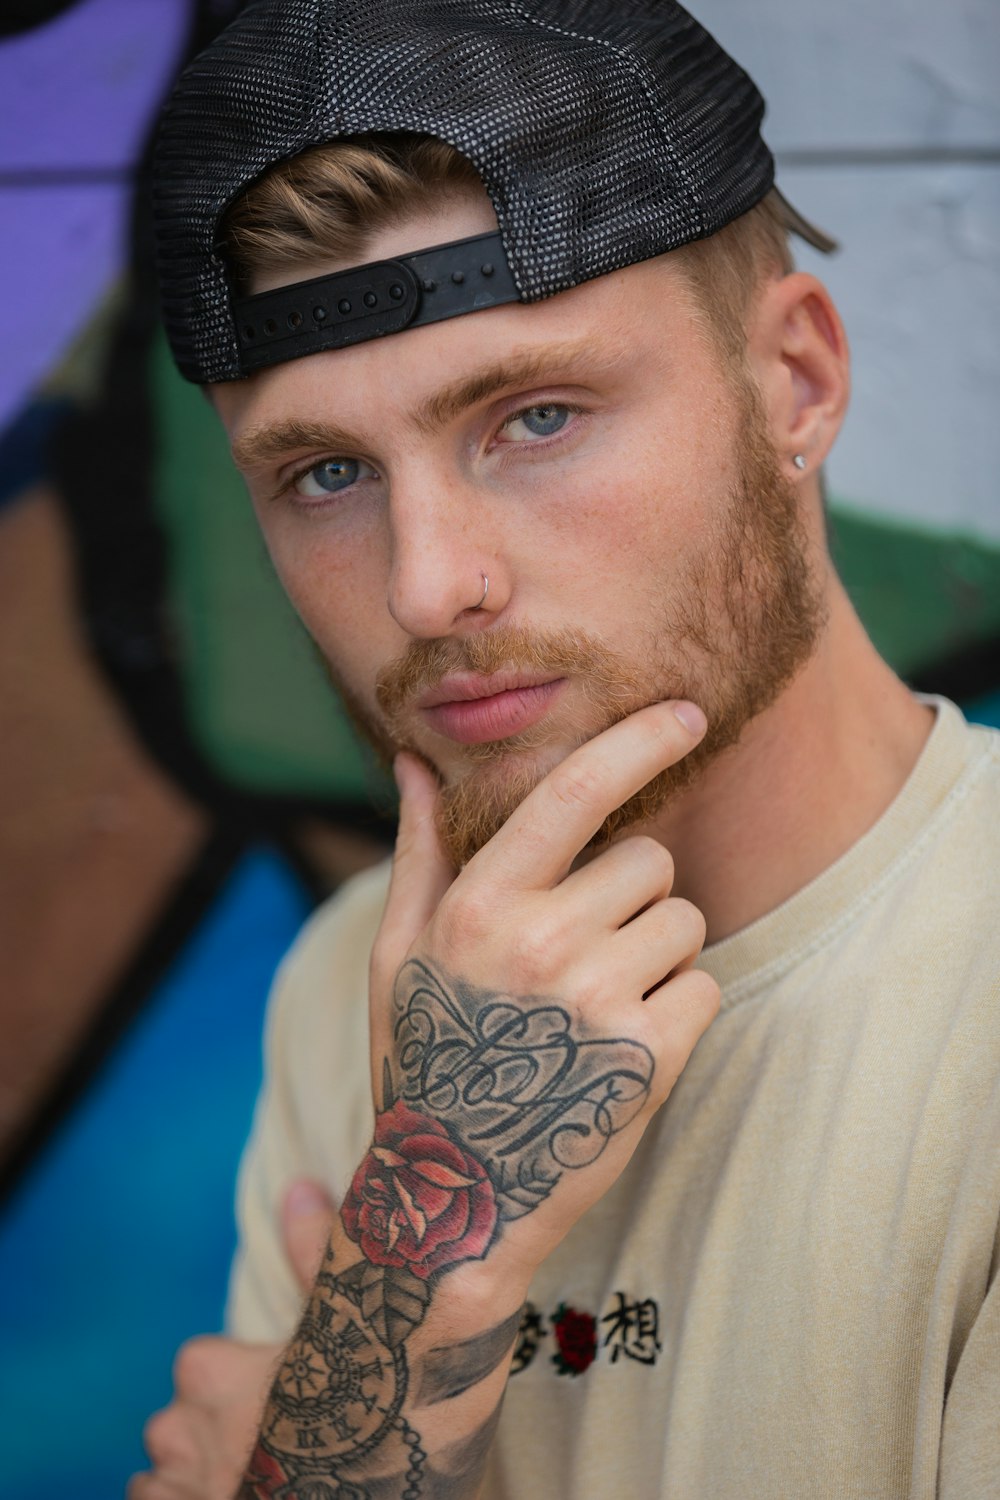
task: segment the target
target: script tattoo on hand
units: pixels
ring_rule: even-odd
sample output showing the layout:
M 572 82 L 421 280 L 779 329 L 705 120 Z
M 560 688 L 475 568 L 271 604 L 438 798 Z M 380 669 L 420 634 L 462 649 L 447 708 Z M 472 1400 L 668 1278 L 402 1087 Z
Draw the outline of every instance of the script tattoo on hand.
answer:
M 394 990 L 394 1067 L 386 1060 L 373 1144 L 354 1176 L 340 1212 L 344 1229 L 360 1258 L 339 1269 L 329 1249 L 302 1321 L 275 1379 L 260 1436 L 237 1500 L 456 1500 L 470 1492 L 492 1438 L 499 1405 L 477 1432 L 430 1460 L 407 1414 L 456 1397 L 492 1374 L 512 1351 L 519 1315 L 452 1346 L 433 1348 L 420 1358 L 412 1397 L 405 1344 L 423 1320 L 439 1279 L 455 1266 L 487 1255 L 505 1222 L 525 1216 L 549 1196 L 564 1173 L 596 1162 L 612 1137 L 633 1121 L 648 1100 L 655 1062 L 647 1048 L 633 1040 L 581 1037 L 566 1010 L 549 1000 L 501 995 L 449 977 L 422 960 L 411 960 L 401 970 Z
M 648 1048 L 632 1040 L 575 1038 L 568 1011 L 553 1003 L 536 1004 L 486 992 L 457 981 L 448 982 L 421 960 L 411 960 L 401 970 L 395 990 L 396 1020 L 395 1037 L 402 1075 L 401 1098 L 458 1131 L 464 1144 L 488 1163 L 501 1219 L 514 1219 L 532 1211 L 552 1190 L 565 1170 L 582 1168 L 598 1159 L 610 1139 L 634 1119 L 648 1100 L 654 1064 Z

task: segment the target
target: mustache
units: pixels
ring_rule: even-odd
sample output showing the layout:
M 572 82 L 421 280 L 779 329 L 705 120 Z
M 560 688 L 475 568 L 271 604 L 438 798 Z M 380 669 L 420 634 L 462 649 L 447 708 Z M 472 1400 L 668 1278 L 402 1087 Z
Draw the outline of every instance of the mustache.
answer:
M 469 672 L 485 676 L 506 668 L 521 669 L 544 675 L 573 675 L 599 697 L 614 689 L 620 691 L 634 676 L 634 670 L 615 652 L 586 632 L 568 629 L 546 632 L 512 624 L 493 628 L 468 637 L 412 641 L 403 654 L 379 671 L 375 687 L 376 701 L 389 722 L 399 719 L 418 694 L 436 686 L 447 674 Z
M 581 742 L 650 702 L 650 685 L 627 658 L 581 629 L 537 630 L 511 623 L 468 637 L 412 642 L 404 653 L 377 675 L 376 694 L 388 743 L 419 752 L 419 728 L 412 702 L 418 694 L 436 686 L 450 672 L 469 671 L 486 676 L 501 670 L 525 670 L 543 678 L 570 677 L 575 685 L 575 698 L 553 725 L 545 721 L 505 739 L 462 747 L 465 762 L 482 765 L 541 748 L 556 734 Z M 666 688 L 666 676 L 659 685 Z

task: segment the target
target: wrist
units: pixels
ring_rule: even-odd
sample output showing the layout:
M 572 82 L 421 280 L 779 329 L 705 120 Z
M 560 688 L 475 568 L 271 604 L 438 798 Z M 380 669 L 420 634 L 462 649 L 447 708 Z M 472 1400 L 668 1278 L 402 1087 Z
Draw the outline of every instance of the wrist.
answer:
M 450 1269 L 436 1280 L 428 1320 L 434 1338 L 458 1339 L 472 1335 L 520 1312 L 527 1298 L 532 1273 L 501 1247 L 496 1245 L 483 1260 L 465 1262 Z

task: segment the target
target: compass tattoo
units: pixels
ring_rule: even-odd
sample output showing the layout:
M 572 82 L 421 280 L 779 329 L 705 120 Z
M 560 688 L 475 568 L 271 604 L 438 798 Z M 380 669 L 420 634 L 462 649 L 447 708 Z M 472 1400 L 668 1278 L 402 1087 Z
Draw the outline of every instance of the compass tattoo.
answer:
M 406 1361 L 401 1346 L 392 1351 L 362 1319 L 357 1306 L 336 1283 L 323 1301 L 312 1301 L 276 1377 L 265 1435 L 277 1451 L 296 1453 L 323 1464 L 336 1463 L 346 1454 L 359 1459 L 381 1442 L 398 1413 L 407 1389 Z
M 405 1345 L 423 1321 L 440 1279 L 458 1264 L 485 1257 L 508 1221 L 525 1216 L 546 1200 L 565 1172 L 583 1169 L 637 1116 L 649 1096 L 654 1064 L 649 1050 L 635 1040 L 581 1037 L 565 1009 L 547 1000 L 502 995 L 458 982 L 422 961 L 409 961 L 398 975 L 394 999 L 394 1068 L 386 1061 L 373 1144 L 355 1174 L 340 1213 L 343 1227 L 360 1258 L 338 1267 L 328 1247 L 310 1302 L 274 1380 L 256 1448 L 237 1500 L 461 1500 L 480 1472 L 499 1414 L 499 1404 L 478 1431 L 430 1460 L 411 1418 L 418 1410 L 455 1398 L 487 1378 L 510 1357 L 518 1333 L 518 1313 L 472 1338 L 421 1355 L 412 1387 Z

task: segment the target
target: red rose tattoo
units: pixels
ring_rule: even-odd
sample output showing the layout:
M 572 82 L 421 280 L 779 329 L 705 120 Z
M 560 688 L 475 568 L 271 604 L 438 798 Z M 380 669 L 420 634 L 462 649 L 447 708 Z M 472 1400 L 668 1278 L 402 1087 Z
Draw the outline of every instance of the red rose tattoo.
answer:
M 441 1122 L 420 1115 L 399 1101 L 377 1118 L 374 1143 L 355 1175 L 341 1211 L 344 1228 L 371 1264 L 407 1269 L 422 1279 L 455 1262 L 482 1257 L 493 1238 L 498 1216 L 494 1188 L 482 1164 L 455 1142 Z

